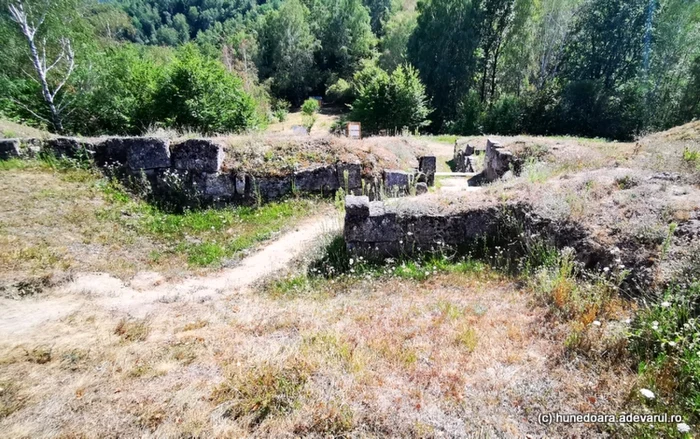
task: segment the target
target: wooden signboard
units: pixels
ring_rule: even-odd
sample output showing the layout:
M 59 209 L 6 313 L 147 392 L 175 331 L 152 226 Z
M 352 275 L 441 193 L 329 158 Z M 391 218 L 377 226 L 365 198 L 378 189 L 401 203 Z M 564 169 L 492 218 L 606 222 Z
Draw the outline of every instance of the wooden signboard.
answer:
M 346 133 L 347 137 L 355 139 L 361 139 L 361 124 L 358 122 L 348 122 L 347 125 L 347 131 Z

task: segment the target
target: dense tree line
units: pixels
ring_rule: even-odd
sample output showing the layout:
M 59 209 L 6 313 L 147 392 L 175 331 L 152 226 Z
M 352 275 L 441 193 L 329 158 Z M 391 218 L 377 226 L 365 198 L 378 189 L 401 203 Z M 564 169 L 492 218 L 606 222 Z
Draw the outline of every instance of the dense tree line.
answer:
M 367 132 L 402 129 L 464 134 L 497 133 L 567 134 L 625 139 L 646 131 L 662 129 L 700 117 L 700 2 L 696 0 L 419 0 L 417 4 L 395 0 L 276 0 L 263 3 L 247 0 L 118 0 L 106 3 L 89 0 L 0 0 L 0 113 L 4 116 L 63 132 L 86 134 L 136 134 L 158 126 L 214 133 L 258 129 L 312 95 L 323 95 L 327 102 L 348 107 L 349 117 L 362 121 Z M 28 34 L 17 14 L 24 15 Z

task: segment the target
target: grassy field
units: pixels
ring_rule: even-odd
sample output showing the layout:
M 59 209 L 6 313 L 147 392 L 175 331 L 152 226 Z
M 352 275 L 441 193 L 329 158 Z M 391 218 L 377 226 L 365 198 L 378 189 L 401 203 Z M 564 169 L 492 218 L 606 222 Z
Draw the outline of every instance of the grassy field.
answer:
M 119 185 L 88 169 L 75 169 L 41 161 L 0 161 L 0 266 L 4 280 L 18 279 L 26 274 L 41 277 L 56 273 L 78 271 L 101 271 L 125 278 L 144 270 L 155 270 L 170 276 L 217 268 L 231 263 L 255 245 L 270 238 L 321 208 L 321 203 L 306 199 L 294 199 L 266 204 L 260 208 L 244 207 L 190 211 L 180 214 L 167 213 L 128 195 Z
M 156 209 L 90 169 L 80 169 L 59 161 L 0 161 L 0 280 L 23 294 L 0 294 L 0 426 L 3 437 L 337 437 L 694 437 L 700 411 L 697 270 L 683 283 L 663 285 L 639 298 L 619 294 L 629 268 L 623 265 L 624 247 L 608 269 L 588 270 L 574 262 L 572 250 L 533 245 L 516 257 L 501 247 L 372 262 L 347 253 L 342 236 L 309 231 L 319 214 L 338 216 L 328 202 L 295 198 L 258 207 L 233 207 L 172 214 Z M 647 241 L 652 261 L 670 259 L 685 241 L 674 241 L 676 227 L 698 216 L 694 188 L 684 183 L 646 178 L 653 169 L 682 174 L 689 182 L 697 173 L 697 143 L 688 127 L 633 144 L 607 143 L 577 139 L 527 138 L 550 152 L 543 161 L 529 161 L 520 176 L 482 188 L 478 196 L 539 203 L 601 236 L 614 228 L 614 239 Z M 682 415 L 682 420 L 665 424 L 541 423 L 539 414 L 558 413 L 665 413 Z M 453 138 L 419 139 L 446 158 Z M 293 263 L 279 271 L 265 268 L 283 253 L 294 253 Z M 261 273 L 240 288 L 230 277 L 245 277 L 253 259 Z M 163 276 L 161 280 L 137 286 L 144 272 Z M 303 245 L 290 238 L 296 233 L 308 237 Z M 284 240 L 276 253 L 264 251 Z M 520 237 L 538 244 L 536 235 Z

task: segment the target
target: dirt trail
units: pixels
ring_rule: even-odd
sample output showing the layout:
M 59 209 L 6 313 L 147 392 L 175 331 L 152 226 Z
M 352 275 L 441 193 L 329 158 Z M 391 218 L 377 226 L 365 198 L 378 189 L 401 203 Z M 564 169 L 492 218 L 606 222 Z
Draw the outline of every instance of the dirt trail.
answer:
M 71 282 L 61 287 L 50 296 L 24 300 L 0 299 L 0 338 L 18 335 L 46 322 L 60 319 L 76 311 L 87 303 L 138 317 L 143 317 L 165 303 L 188 301 L 205 301 L 216 297 L 244 293 L 248 287 L 274 273 L 287 267 L 292 261 L 319 241 L 322 236 L 340 228 L 340 221 L 336 213 L 311 217 L 298 225 L 295 230 L 287 232 L 244 259 L 236 266 L 209 276 L 188 278 L 174 283 L 162 282 L 162 277 L 156 273 L 144 273 L 128 283 L 104 273 L 77 274 Z

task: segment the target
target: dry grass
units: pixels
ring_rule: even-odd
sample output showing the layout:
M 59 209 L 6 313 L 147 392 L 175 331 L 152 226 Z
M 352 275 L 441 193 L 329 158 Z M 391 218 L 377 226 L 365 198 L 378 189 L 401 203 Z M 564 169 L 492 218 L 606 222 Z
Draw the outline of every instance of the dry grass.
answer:
M 49 132 L 39 129 L 16 123 L 8 120 L 0 119 L 0 138 L 46 138 L 52 135 Z
M 378 281 L 352 280 L 339 283 L 324 280 L 321 289 L 340 289 L 335 294 L 276 297 L 264 291 L 201 303 L 160 303 L 145 321 L 87 303 L 77 312 L 0 342 L 0 379 L 22 404 L 3 409 L 0 426 L 6 437 L 61 435 L 65 437 L 102 437 L 109 432 L 131 437 L 270 437 L 318 435 L 460 437 L 476 434 L 507 436 L 578 434 L 590 437 L 597 432 L 592 426 L 538 426 L 535 414 L 555 408 L 561 412 L 610 411 L 621 403 L 630 376 L 621 370 L 590 371 L 566 359 L 565 332 L 547 321 L 547 309 L 529 306 L 527 297 L 508 281 L 495 276 L 438 274 L 422 282 L 387 278 Z M 51 346 L 51 362 L 27 361 L 26 352 Z
M 427 151 L 425 142 L 409 137 L 372 137 L 360 140 L 353 140 L 342 137 L 326 135 L 298 136 L 267 134 L 255 134 L 251 135 L 222 137 L 218 139 L 227 145 L 227 154 L 223 165 L 225 169 L 240 170 L 258 175 L 288 175 L 290 171 L 321 165 L 334 164 L 338 161 L 362 163 L 364 175 L 380 175 L 383 169 L 396 169 L 411 170 L 419 166 L 416 157 Z
M 305 200 L 267 205 L 260 209 L 212 211 L 179 215 L 161 213 L 143 203 L 131 200 L 124 194 L 112 189 L 104 178 L 96 173 L 80 170 L 56 171 L 39 162 L 24 162 L 24 168 L 0 170 L 0 282 L 0 286 L 14 284 L 12 291 L 5 292 L 14 296 L 30 295 L 63 280 L 75 272 L 105 272 L 125 279 L 143 271 L 156 271 L 166 278 L 210 270 L 220 265 L 220 261 L 230 261 L 259 242 L 269 238 L 317 210 L 321 204 Z

